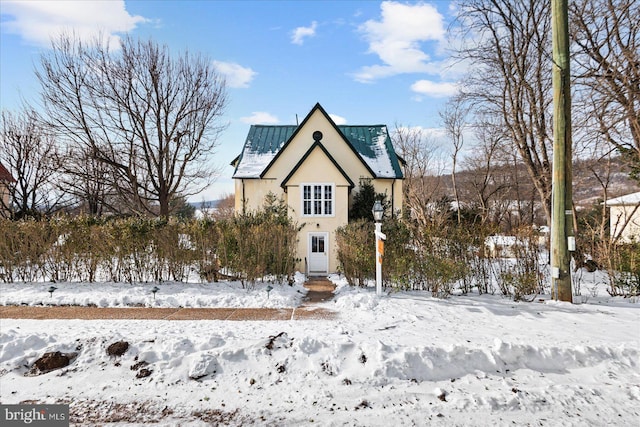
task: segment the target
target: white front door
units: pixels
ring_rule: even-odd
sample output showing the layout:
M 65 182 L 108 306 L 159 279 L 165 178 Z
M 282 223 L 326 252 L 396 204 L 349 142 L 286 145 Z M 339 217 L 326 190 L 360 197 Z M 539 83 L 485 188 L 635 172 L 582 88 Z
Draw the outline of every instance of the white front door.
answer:
M 328 274 L 328 233 L 324 232 L 314 232 L 308 234 L 308 261 L 309 275 L 319 275 Z

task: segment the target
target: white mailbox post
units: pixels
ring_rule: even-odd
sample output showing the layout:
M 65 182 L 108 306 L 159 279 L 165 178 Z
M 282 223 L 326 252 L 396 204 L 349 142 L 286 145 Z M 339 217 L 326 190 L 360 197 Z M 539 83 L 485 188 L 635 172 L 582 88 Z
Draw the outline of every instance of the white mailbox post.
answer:
M 384 210 L 380 201 L 376 199 L 372 210 L 374 218 L 375 224 L 376 255 L 376 293 L 378 296 L 382 295 L 382 257 L 384 254 L 384 242 L 386 239 L 386 235 L 381 232 L 381 221 L 383 216 Z

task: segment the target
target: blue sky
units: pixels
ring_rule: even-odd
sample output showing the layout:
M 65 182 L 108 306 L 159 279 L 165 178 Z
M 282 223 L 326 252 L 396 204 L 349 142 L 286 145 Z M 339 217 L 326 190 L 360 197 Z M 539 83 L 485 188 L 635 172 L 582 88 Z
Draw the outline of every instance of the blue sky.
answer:
M 40 53 L 48 49 L 50 37 L 63 30 L 72 29 L 85 38 L 100 30 L 116 39 L 126 33 L 167 45 L 175 54 L 187 50 L 207 55 L 227 78 L 229 104 L 223 119 L 229 128 L 220 136 L 220 147 L 213 161 L 222 171 L 214 186 L 191 200 L 209 199 L 233 192 L 232 169 L 228 164 L 241 150 L 250 124 L 296 124 L 296 115 L 301 121 L 318 101 L 338 124 L 387 124 L 391 129 L 397 124 L 430 129 L 437 134 L 441 123 L 437 112 L 456 89 L 456 80 L 463 71 L 451 61 L 447 49 L 447 29 L 454 13 L 454 4 L 448 1 L 415 2 L 373 1 L 77 1 L 0 1 L 1 20 L 0 43 L 0 104 L 3 109 L 17 110 L 21 97 L 31 102 L 37 98 L 38 85 L 33 72 Z

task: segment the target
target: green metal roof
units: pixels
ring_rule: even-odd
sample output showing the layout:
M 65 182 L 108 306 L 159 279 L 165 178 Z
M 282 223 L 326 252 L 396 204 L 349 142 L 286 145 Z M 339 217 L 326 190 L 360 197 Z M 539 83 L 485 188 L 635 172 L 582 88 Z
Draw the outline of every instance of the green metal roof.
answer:
M 341 133 L 357 155 L 376 178 L 402 178 L 403 176 L 398 157 L 393 148 L 386 125 L 358 126 L 336 125 L 332 123 L 335 128 Z M 285 146 L 300 127 L 304 126 L 305 121 L 299 126 L 288 125 L 284 126 L 262 125 L 252 125 L 247 136 L 242 153 L 234 162 L 235 166 L 234 178 L 259 178 L 273 161 L 281 149 Z M 318 103 L 317 107 L 321 108 Z
M 356 126 L 338 125 L 337 127 L 353 147 L 355 150 L 379 177 L 388 177 L 403 178 L 399 160 L 392 145 L 386 125 Z
M 291 136 L 295 131 L 297 127 L 293 125 L 283 126 L 251 125 L 246 141 L 245 146 L 246 148 L 248 146 L 251 152 L 260 153 L 277 153 L 284 143 L 288 141 Z

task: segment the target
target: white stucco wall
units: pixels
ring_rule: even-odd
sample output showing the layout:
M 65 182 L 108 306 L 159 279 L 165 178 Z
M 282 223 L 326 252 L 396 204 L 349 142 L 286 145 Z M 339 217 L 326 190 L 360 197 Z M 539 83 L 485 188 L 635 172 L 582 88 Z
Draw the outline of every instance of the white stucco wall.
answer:
M 621 243 L 628 243 L 634 241 L 640 241 L 640 192 L 621 196 L 607 201 L 606 204 L 609 207 L 610 233 L 611 238 L 615 238 Z

